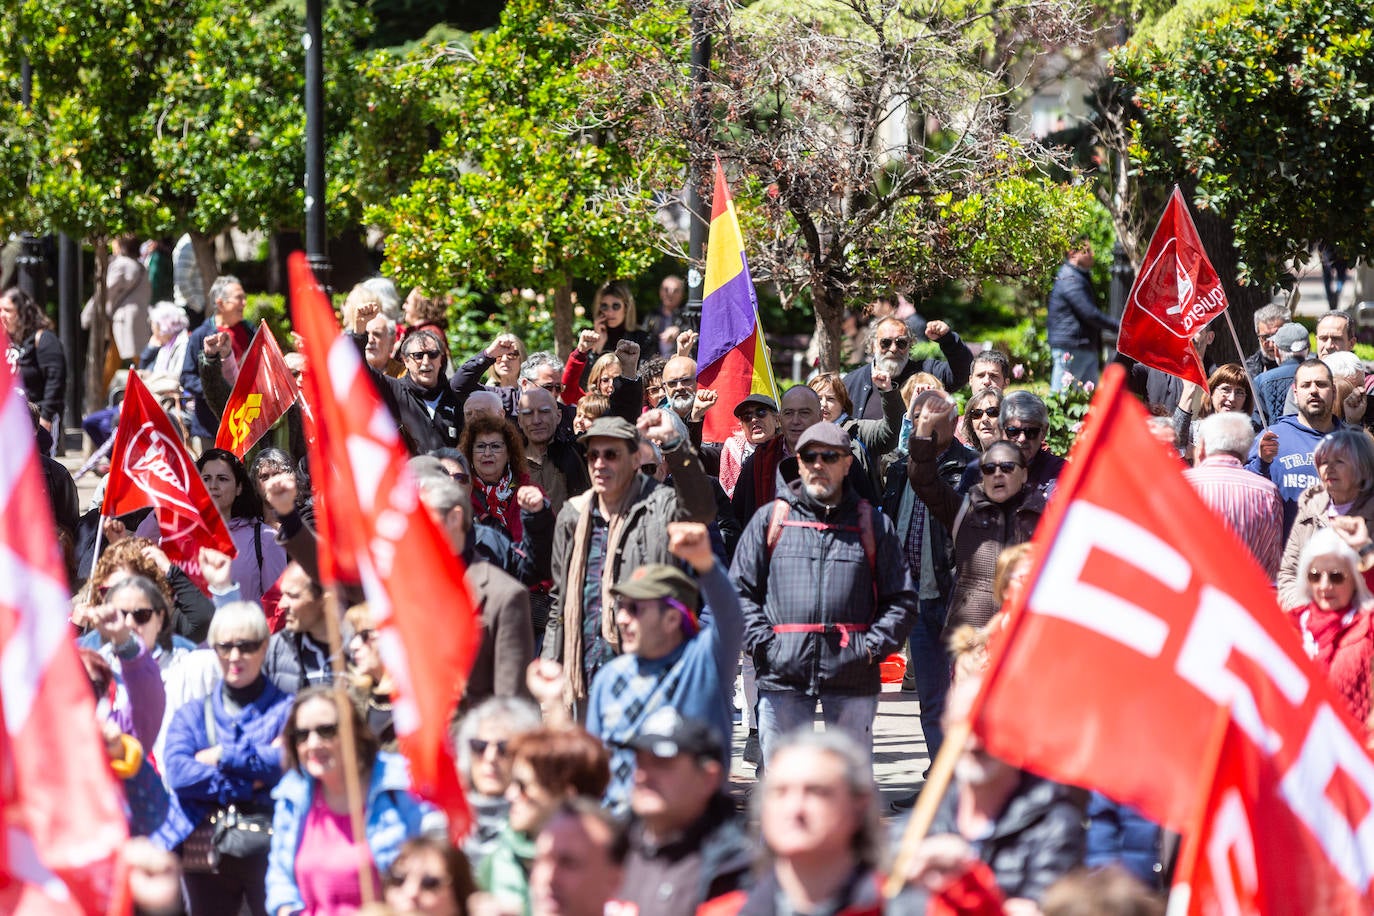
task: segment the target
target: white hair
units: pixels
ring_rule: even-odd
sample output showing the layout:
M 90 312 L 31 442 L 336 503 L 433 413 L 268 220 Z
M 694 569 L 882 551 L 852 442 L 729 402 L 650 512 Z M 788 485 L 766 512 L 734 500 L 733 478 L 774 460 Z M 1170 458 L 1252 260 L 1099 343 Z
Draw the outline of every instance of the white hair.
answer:
M 1363 361 L 1353 351 L 1334 351 L 1321 358 L 1331 371 L 1334 378 L 1344 378 L 1348 380 L 1358 377 L 1362 382 L 1365 372 Z
M 1243 460 L 1249 453 L 1255 434 L 1248 415 L 1232 411 L 1224 411 L 1207 417 L 1198 424 L 1197 437 L 1208 455 L 1223 453 L 1239 457 Z
M 241 632 L 251 639 L 266 639 L 271 635 L 263 609 L 258 603 L 249 601 L 234 601 L 219 607 L 215 612 L 210 624 L 207 641 L 212 644 L 219 641 L 226 632 Z
M 1296 580 L 1297 591 L 1305 604 L 1312 600 L 1311 586 L 1307 574 L 1313 562 L 1321 558 L 1335 558 L 1345 567 L 1346 575 L 1352 579 L 1355 588 L 1353 605 L 1367 609 L 1374 600 L 1359 569 L 1359 555 L 1331 528 L 1322 528 L 1314 532 L 1301 551 L 1298 562 Z

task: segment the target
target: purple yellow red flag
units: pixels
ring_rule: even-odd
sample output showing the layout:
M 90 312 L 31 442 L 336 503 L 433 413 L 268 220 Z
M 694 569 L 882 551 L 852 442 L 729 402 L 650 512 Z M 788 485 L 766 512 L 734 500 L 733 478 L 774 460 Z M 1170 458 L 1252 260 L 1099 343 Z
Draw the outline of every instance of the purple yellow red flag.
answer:
M 711 225 L 708 240 L 698 355 L 698 386 L 716 391 L 718 399 L 704 417 L 703 441 L 723 442 L 740 426 L 733 410 L 746 397 L 757 392 L 778 400 L 779 395 L 773 374 L 770 355 L 759 318 L 757 297 L 748 267 L 742 235 L 721 163 L 717 158 Z
M 228 450 L 241 459 L 287 411 L 298 396 L 298 386 L 287 365 L 266 321 L 261 323 L 242 361 L 239 373 L 225 407 L 216 439 L 216 447 Z

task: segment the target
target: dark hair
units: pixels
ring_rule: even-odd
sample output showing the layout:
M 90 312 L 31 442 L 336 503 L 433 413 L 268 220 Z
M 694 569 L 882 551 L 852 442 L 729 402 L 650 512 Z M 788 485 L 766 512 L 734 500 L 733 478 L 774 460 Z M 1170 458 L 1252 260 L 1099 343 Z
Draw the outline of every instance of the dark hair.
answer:
M 11 287 L 0 294 L 0 298 L 7 298 L 13 302 L 18 314 L 19 328 L 14 340 L 14 345 L 21 345 L 39 330 L 52 328 L 52 323 L 39 305 L 29 294 L 19 287 Z
M 979 352 L 973 359 L 972 366 L 981 363 L 991 363 L 996 365 L 1002 377 L 1004 384 L 1010 381 L 1011 368 L 1008 356 L 996 349 L 988 348 Z
M 523 759 L 528 763 L 540 787 L 553 796 L 561 795 L 571 788 L 574 794 L 599 799 L 610 781 L 609 756 L 605 745 L 581 728 L 552 729 L 546 727 L 522 734 L 512 739 L 509 750 L 512 760 Z
M 1027 465 L 1022 456 L 1019 446 L 1015 443 L 1006 439 L 999 439 L 989 444 L 982 454 L 986 455 L 991 452 L 994 448 L 1004 447 L 1012 452 L 1015 456 L 1015 463 L 1020 467 L 1024 469 Z
M 396 875 L 398 866 L 410 858 L 427 853 L 438 855 L 444 863 L 444 869 L 449 880 L 449 892 L 460 916 L 467 916 L 467 898 L 478 891 L 469 861 L 463 851 L 438 838 L 423 835 L 405 841 L 388 871 L 388 875 Z
M 590 820 L 601 824 L 608 832 L 608 843 L 605 850 L 608 860 L 618 866 L 623 864 L 628 854 L 630 845 L 627 822 L 601 806 L 599 801 L 586 797 L 573 797 L 560 801 L 545 821 L 545 828 L 558 818 L 571 818 L 583 822 Z
M 1104 868 L 1075 870 L 1054 883 L 1044 894 L 1042 909 L 1045 916 L 1164 916 L 1166 909 L 1164 901 L 1137 878 L 1115 863 Z
M 445 296 L 431 296 L 420 288 L 415 287 L 408 298 L 414 297 L 412 308 L 421 322 L 439 325 L 446 324 L 448 302 Z
M 241 460 L 230 451 L 218 448 L 212 448 L 205 451 L 196 461 L 197 470 L 202 471 L 211 460 L 222 461 L 228 465 L 240 489 L 232 504 L 230 514 L 231 518 L 262 519 L 262 503 L 256 487 L 251 480 Z
M 107 598 L 120 591 L 131 589 L 138 591 L 151 605 L 155 611 L 160 611 L 163 616 L 156 639 L 157 643 L 165 650 L 171 650 L 172 622 L 171 606 L 158 583 L 142 575 L 134 574 L 114 582 L 107 594 Z
M 447 342 L 437 332 L 430 328 L 420 328 L 408 332 L 403 339 L 400 352 L 402 359 L 417 348 L 412 346 L 413 343 L 431 342 L 440 352 L 440 371 L 446 370 L 449 362 L 449 351 Z
M 973 420 L 969 415 L 968 411 L 976 407 L 982 407 L 988 400 L 995 400 L 993 407 L 994 412 L 998 414 L 1000 424 L 1000 409 L 1004 396 L 1001 389 L 994 387 L 990 387 L 975 395 L 971 396 L 966 403 L 964 413 L 961 422 L 966 436 L 969 442 L 975 450 L 980 452 L 984 451 L 973 427 Z
M 302 689 L 296 694 L 282 732 L 282 758 L 284 771 L 300 768 L 300 764 L 296 752 L 296 745 L 298 738 L 297 721 L 299 710 L 304 704 L 313 700 L 322 700 L 337 709 L 340 705 L 335 698 L 341 695 L 345 701 L 342 705 L 348 709 L 352 721 L 356 754 L 361 772 L 365 774 L 370 772 L 379 752 L 377 739 L 368 727 L 358 706 L 343 691 L 343 687 L 313 686 Z
M 498 418 L 484 413 L 466 422 L 460 438 L 459 449 L 466 459 L 470 468 L 474 466 L 473 452 L 476 440 L 480 435 L 498 434 L 503 438 L 508 454 L 508 464 L 511 469 L 514 483 L 519 486 L 521 481 L 527 478 L 528 470 L 523 448 L 523 438 L 518 429 L 504 417 Z
M 1335 379 L 1334 374 L 1330 367 L 1322 360 L 1314 356 L 1309 356 L 1301 361 L 1295 371 L 1294 378 L 1296 378 L 1296 371 L 1319 367 L 1324 370 L 1329 380 L 1334 384 Z

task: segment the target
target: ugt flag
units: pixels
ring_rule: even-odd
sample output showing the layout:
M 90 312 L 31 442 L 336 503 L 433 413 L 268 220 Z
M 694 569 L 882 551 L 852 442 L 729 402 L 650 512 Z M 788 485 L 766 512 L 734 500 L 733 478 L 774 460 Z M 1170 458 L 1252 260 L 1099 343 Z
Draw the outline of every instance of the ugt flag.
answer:
M 399 431 L 374 388 L 352 338 L 341 334 L 328 299 L 318 286 L 302 252 L 289 256 L 294 326 L 302 336 L 306 365 L 301 388 L 311 409 L 306 418 L 313 430 L 309 447 L 321 547 L 319 553 L 322 578 L 328 583 L 360 580 L 376 623 L 379 652 L 393 681 L 393 711 L 400 749 L 408 758 L 415 791 L 444 810 L 455 842 L 465 834 L 471 820 L 447 740 L 449 721 L 472 667 L 481 639 L 481 627 L 460 561 L 420 501 Z
M 1181 473 L 1178 461 L 1151 437 L 1144 408 L 1125 391 L 1123 368 L 1113 365 L 1104 376 L 1073 454 L 1034 539 L 1034 567 L 1024 590 L 1008 609 L 1005 629 L 996 636 L 972 725 L 991 753 L 1005 761 L 1055 780 L 1098 790 L 1178 832 L 1193 831 L 1213 781 L 1247 765 L 1260 776 L 1246 779 L 1238 802 L 1251 813 L 1253 834 L 1270 838 L 1254 848 L 1261 868 L 1304 871 L 1283 886 L 1310 887 L 1329 881 L 1344 882 L 1343 896 L 1363 901 L 1357 911 L 1374 913 L 1374 769 L 1343 703 L 1306 654 L 1295 628 L 1279 609 L 1267 580 L 1243 542 L 1198 498 Z M 1230 758 L 1210 754 L 1221 774 L 1199 768 L 1213 745 L 1219 706 L 1243 736 Z M 1328 913 L 1300 894 L 1265 913 Z
M 779 396 L 771 365 L 771 359 L 759 318 L 756 292 L 748 268 L 742 235 L 721 164 L 717 157 L 711 226 L 708 241 L 698 354 L 698 385 L 717 391 L 718 399 L 704 416 L 703 441 L 724 442 L 739 425 L 732 411 L 750 393 L 764 394 L 777 401 Z
M 1192 344 L 1192 337 L 1226 309 L 1228 303 L 1220 281 L 1208 259 L 1182 194 L 1176 186 L 1148 246 L 1144 261 L 1129 294 L 1119 330 L 1117 349 L 1145 365 L 1206 387 L 1205 369 Z
M 285 414 L 297 397 L 298 388 L 267 322 L 259 323 L 258 329 L 242 361 L 239 373 L 225 407 L 217 434 L 215 446 L 231 452 L 241 459 L 271 428 Z

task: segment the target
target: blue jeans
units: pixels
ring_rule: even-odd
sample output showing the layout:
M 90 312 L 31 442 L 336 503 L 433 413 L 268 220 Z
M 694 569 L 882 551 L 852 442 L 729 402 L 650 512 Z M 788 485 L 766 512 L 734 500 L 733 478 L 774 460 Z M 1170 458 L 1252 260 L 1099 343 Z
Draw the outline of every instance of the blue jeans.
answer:
M 909 638 L 910 662 L 920 704 L 920 722 L 929 757 L 933 761 L 943 741 L 942 716 L 951 680 L 951 664 L 941 636 L 946 622 L 947 607 L 944 598 L 920 599 L 917 617 Z
M 1065 372 L 1071 373 L 1073 381 L 1081 385 L 1091 381 L 1095 386 L 1099 379 L 1099 355 L 1096 349 L 1071 349 L 1051 348 L 1052 356 L 1051 379 L 1051 392 L 1060 392 L 1066 387 Z
M 858 696 L 823 693 L 820 697 L 806 696 L 798 692 L 759 689 L 759 730 L 766 767 L 780 738 L 796 730 L 813 728 L 816 705 L 820 704 L 827 729 L 839 729 L 848 733 L 871 759 L 872 753 L 872 733 L 879 695 Z

